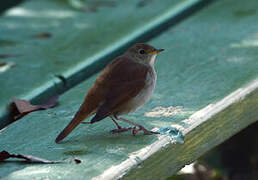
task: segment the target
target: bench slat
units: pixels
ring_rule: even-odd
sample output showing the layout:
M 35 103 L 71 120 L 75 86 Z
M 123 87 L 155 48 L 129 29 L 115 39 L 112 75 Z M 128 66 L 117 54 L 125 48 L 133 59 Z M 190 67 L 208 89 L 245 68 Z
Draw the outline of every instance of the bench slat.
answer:
M 149 103 L 137 112 L 123 117 L 143 125 L 147 128 L 167 128 L 174 127 L 179 129 L 185 137 L 184 144 L 176 143 L 173 133 L 166 136 L 144 136 L 138 135 L 134 137 L 128 133 L 112 135 L 108 132 L 115 127 L 109 118 L 90 126 L 81 124 L 62 144 L 55 144 L 54 140 L 57 135 L 70 120 L 78 108 L 85 94 L 96 78 L 96 74 L 83 83 L 62 95 L 60 99 L 60 106 L 46 111 L 35 112 L 14 123 L 0 133 L 0 148 L 12 152 L 29 154 L 52 160 L 63 160 L 67 163 L 52 165 L 29 165 L 13 163 L 5 163 L 0 166 L 0 175 L 6 179 L 30 179 L 34 178 L 39 179 L 47 177 L 51 179 L 61 178 L 66 179 L 113 179 L 125 175 L 123 179 L 164 179 L 174 173 L 186 164 L 190 163 L 201 155 L 247 126 L 257 120 L 258 96 L 258 84 L 257 38 L 258 26 L 256 22 L 258 13 L 249 13 L 251 9 L 257 9 L 258 4 L 257 0 L 251 0 L 243 6 L 242 0 L 229 0 L 225 1 L 218 1 L 175 27 L 171 28 L 148 43 L 157 47 L 166 49 L 165 53 L 159 55 L 156 65 L 158 76 L 156 89 Z M 82 164 L 74 164 L 73 155 L 82 160 Z

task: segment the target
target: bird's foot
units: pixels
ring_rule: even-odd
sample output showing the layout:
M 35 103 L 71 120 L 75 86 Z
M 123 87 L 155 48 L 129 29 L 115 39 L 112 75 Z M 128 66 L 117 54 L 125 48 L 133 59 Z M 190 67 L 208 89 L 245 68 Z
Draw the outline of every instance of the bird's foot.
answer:
M 140 131 L 143 131 L 145 135 L 160 134 L 159 132 L 156 132 L 148 130 L 142 126 L 140 125 L 134 127 L 132 132 L 134 136 Z
M 121 128 L 115 129 L 110 131 L 111 134 L 112 132 L 112 134 L 125 132 L 130 130 L 133 128 L 129 127 L 131 128 Z

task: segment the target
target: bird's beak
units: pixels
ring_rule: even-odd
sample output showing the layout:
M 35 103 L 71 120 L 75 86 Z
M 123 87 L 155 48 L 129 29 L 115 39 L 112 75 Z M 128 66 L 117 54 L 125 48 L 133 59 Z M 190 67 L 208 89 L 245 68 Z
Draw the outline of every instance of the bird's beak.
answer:
M 165 50 L 163 49 L 156 49 L 153 51 L 151 51 L 146 54 L 150 55 L 154 55 L 159 53 Z

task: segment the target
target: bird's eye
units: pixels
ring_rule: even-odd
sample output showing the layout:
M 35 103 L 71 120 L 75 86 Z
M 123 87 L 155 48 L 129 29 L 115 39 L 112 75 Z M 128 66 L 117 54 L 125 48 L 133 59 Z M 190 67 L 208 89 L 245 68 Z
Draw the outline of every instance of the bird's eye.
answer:
M 145 54 L 145 50 L 142 49 L 138 52 L 141 54 Z

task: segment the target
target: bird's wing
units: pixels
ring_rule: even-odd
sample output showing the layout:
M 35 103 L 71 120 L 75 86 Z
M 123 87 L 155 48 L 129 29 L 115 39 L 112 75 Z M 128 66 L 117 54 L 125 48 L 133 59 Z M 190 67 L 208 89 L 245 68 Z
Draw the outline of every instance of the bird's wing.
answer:
M 123 58 L 122 60 L 118 60 L 112 64 L 111 71 L 105 75 L 106 79 L 110 79 L 106 93 L 107 92 L 105 100 L 101 106 L 100 105 L 95 116 L 91 121 L 91 123 L 97 122 L 114 113 L 125 103 L 134 97 L 144 88 L 147 74 L 149 70 L 149 67 L 139 63 L 132 61 L 133 60 Z

